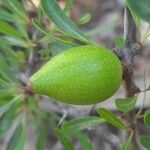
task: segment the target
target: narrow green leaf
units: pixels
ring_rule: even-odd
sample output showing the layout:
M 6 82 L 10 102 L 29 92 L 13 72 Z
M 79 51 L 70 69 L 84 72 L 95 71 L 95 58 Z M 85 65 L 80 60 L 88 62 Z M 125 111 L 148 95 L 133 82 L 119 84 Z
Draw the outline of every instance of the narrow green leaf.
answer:
M 77 137 L 80 143 L 81 147 L 82 150 L 93 150 L 92 142 L 90 140 L 86 134 L 78 131 L 76 133 L 76 137 Z
M 87 23 L 91 20 L 91 16 L 92 17 L 90 13 L 86 13 L 84 16 L 79 19 L 76 23 L 78 25 L 82 25 Z
M 119 110 L 122 112 L 128 112 L 134 109 L 135 108 L 136 100 L 137 102 L 137 98 L 135 95 L 135 97 L 121 98 L 116 99 L 115 102 L 116 106 L 118 109 Z
M 6 150 L 23 150 L 24 149 L 25 139 L 25 129 L 21 126 L 23 125 L 19 125 L 14 132 L 11 138 L 10 139 L 8 144 L 7 145 Z
M 69 132 L 73 130 L 82 130 L 86 128 L 100 124 L 105 122 L 105 120 L 95 116 L 85 116 L 87 117 L 76 118 L 78 119 L 73 119 L 69 121 L 64 123 L 62 126 L 62 130 L 67 131 L 65 132 Z
M 3 88 L 10 86 L 8 85 L 10 84 L 6 81 L 0 78 L 0 87 Z M 0 66 L 1 68 L 1 64 Z M 1 62 L 0 61 L 0 63 L 1 63 Z
M 69 19 L 61 9 L 55 0 L 41 0 L 42 7 L 47 16 L 63 31 L 69 33 L 70 36 L 73 36 L 80 40 L 85 42 L 88 43 L 93 44 L 93 43 L 90 38 L 82 33 L 79 28 L 75 25 L 73 21 Z
M 73 0 L 66 0 L 66 2 L 64 10 L 66 12 L 70 10 L 73 3 Z
M 51 33 L 44 30 L 40 24 L 39 24 L 37 20 L 33 20 L 32 22 L 33 24 L 37 29 L 38 30 L 44 34 L 52 38 L 53 39 L 54 39 L 63 43 L 70 44 L 78 45 L 75 43 L 73 43 L 69 41 L 61 39 L 57 37 Z M 58 29 L 58 31 L 59 31 L 59 30 Z M 65 33 L 64 32 L 64 34 L 65 34 Z
M 6 34 L 12 36 L 22 37 L 22 34 L 18 31 L 12 26 L 9 24 L 4 22 L 0 22 L 0 33 Z
M 16 57 L 17 59 L 16 54 L 12 48 L 8 45 L 2 42 L 5 40 L 0 39 L 1 45 L 0 46 L 0 50 L 3 51 L 4 55 L 5 54 L 6 59 L 8 59 L 8 57 L 14 59 L 12 60 L 16 61 Z
M 0 10 L 0 21 L 5 21 L 12 22 L 16 19 L 15 16 L 8 12 L 4 10 Z
M 3 105 L 7 103 L 12 99 L 13 99 L 13 96 L 11 95 L 7 95 L 2 98 L 0 98 L 0 105 Z
M 27 27 L 26 23 L 25 23 L 20 19 L 16 19 L 19 20 L 15 22 L 15 25 L 17 29 L 20 33 L 21 35 L 22 33 L 22 37 L 26 40 L 28 41 L 29 45 L 32 45 L 33 40 L 32 42 L 31 40 L 28 33 L 28 25 Z M 14 23 L 14 22 L 13 21 L 13 23 Z
M 27 20 L 27 15 L 23 6 L 24 5 L 19 2 L 21 1 L 15 0 L 2 0 L 3 3 L 6 7 L 7 8 L 12 12 L 15 14 L 16 14 L 25 20 Z
M 14 68 L 15 70 L 15 66 L 13 66 L 15 64 L 10 64 L 12 63 L 9 64 L 5 61 L 7 61 L 6 57 L 8 56 L 6 55 L 7 56 L 2 56 L 4 57 L 0 56 L 0 69 L 1 67 L 0 72 L 0 78 L 6 82 L 10 83 L 9 84 L 9 86 L 12 82 L 16 81 L 14 82 L 17 82 L 15 74 L 12 74 L 12 67 L 12 66 L 14 67 L 13 70 Z M 0 46 L 1 48 L 1 44 Z M 10 75 L 11 73 L 11 77 Z M 11 56 L 11 53 L 10 54 Z
M 64 150 L 74 150 L 73 146 L 68 139 L 68 138 L 64 132 L 58 129 L 57 130 L 56 128 L 55 133 L 60 142 L 62 143 L 63 147 Z
M 118 128 L 127 128 L 127 127 L 123 121 L 110 111 L 104 108 L 99 108 L 97 111 L 101 118 L 103 118 L 109 123 L 114 126 Z
M 26 60 L 25 52 L 21 51 L 17 51 L 16 54 L 16 56 L 18 60 L 20 63 L 25 64 Z
M 9 108 L 12 107 L 13 104 L 16 103 L 17 98 L 15 99 L 14 99 L 3 105 L 0 105 L 0 118 L 7 110 L 11 109 Z
M 127 5 L 132 15 L 132 16 L 137 28 L 137 30 L 139 33 L 140 35 L 140 30 L 141 20 L 139 16 L 131 9 L 133 8 L 130 8 L 129 4 L 128 6 L 128 2 L 126 2 Z M 127 1 L 128 0 L 126 0 L 126 1 Z
M 145 114 L 144 115 L 144 124 L 148 127 L 150 128 L 150 110 L 147 110 Z
M 0 115 L 1 119 L 0 126 L 0 136 L 3 136 L 5 132 L 9 131 L 8 130 L 12 125 L 15 120 L 17 112 L 18 107 L 20 107 L 20 105 L 19 101 L 15 101 L 18 100 L 19 97 L 18 97 L 12 101 L 9 102 L 9 105 L 5 104 L 0 107 L 0 112 L 1 110 Z M 11 103 L 12 102 L 14 103 Z
M 124 38 L 121 36 L 117 36 L 115 39 L 115 47 L 122 48 L 124 45 Z
M 36 150 L 44 150 L 45 145 L 46 141 L 46 131 L 44 127 L 43 126 L 40 130 L 37 142 L 36 146 Z
M 11 129 L 11 127 L 13 123 L 15 118 L 11 117 L 9 118 L 0 118 L 2 119 L 0 125 L 0 137 L 3 137 L 8 130 L 10 127 Z
M 2 99 L 11 95 L 15 93 L 14 92 L 15 90 L 10 89 L 12 88 L 8 89 L 9 88 L 5 89 L 0 89 L 0 102 L 1 104 L 1 99 Z
M 122 150 L 132 150 L 132 144 L 131 144 L 133 133 L 131 132 L 129 137 L 125 143 L 123 145 L 121 149 Z
M 48 44 L 48 47 L 52 53 L 52 56 L 54 56 L 63 51 L 73 47 L 77 45 L 74 45 L 68 44 L 61 42 L 52 42 Z
M 146 148 L 148 149 L 146 150 L 150 150 L 150 136 L 146 136 L 142 135 L 141 137 L 140 135 L 140 141 L 142 145 Z
M 8 75 L 10 74 L 7 74 L 4 70 L 0 70 L 0 78 L 6 81 L 6 82 L 10 82 L 11 84 L 12 80 L 10 76 Z
M 1 71 L 5 72 L 5 75 L 6 73 L 9 77 L 10 78 L 14 81 L 16 80 L 16 75 L 14 74 L 12 74 L 12 70 L 13 72 L 16 71 L 16 74 L 19 68 L 19 64 L 20 65 L 18 60 L 17 59 L 16 55 L 13 49 L 7 46 L 1 45 L 0 46 L 0 51 L 4 52 L 2 54 L 2 58 L 0 55 L 0 59 L 6 58 L 5 59 L 5 64 L 4 68 L 2 65 L 3 70 Z
M 2 39 L 6 40 L 7 43 L 12 45 L 13 46 L 17 46 L 27 48 L 31 46 L 32 45 L 28 45 L 30 44 L 28 43 L 23 39 L 17 37 L 9 36 L 3 36 Z M 34 46 L 34 45 L 33 44 L 33 46 Z
M 127 4 L 131 10 L 135 12 L 139 17 L 150 23 L 150 11 L 149 7 L 150 5 L 150 1 L 148 0 L 141 0 L 143 1 L 139 0 L 127 0 Z

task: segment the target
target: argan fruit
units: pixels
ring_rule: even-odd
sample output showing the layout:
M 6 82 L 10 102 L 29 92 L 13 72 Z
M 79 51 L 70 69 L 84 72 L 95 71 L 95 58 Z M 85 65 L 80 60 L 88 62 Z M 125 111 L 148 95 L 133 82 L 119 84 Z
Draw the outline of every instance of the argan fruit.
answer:
M 75 47 L 60 53 L 47 62 L 44 66 L 31 77 L 29 82 L 27 86 L 33 92 L 41 94 L 46 95 L 60 101 L 71 104 L 83 105 L 94 104 L 105 100 L 112 96 L 118 89 L 121 83 L 122 77 L 122 67 L 120 62 L 118 58 L 114 53 L 107 49 L 99 46 L 91 45 L 81 46 Z

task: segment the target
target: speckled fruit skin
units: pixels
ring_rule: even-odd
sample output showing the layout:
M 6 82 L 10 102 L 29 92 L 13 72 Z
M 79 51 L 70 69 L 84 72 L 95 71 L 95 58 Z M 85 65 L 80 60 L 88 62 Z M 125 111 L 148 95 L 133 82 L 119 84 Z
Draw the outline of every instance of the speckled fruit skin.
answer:
M 122 75 L 122 67 L 120 61 L 114 53 L 107 49 L 102 47 L 91 45 L 81 46 L 72 48 L 61 53 L 54 57 L 50 60 L 37 72 L 30 78 L 30 85 L 32 91 L 40 94 L 49 96 L 57 100 L 67 103 L 71 104 L 84 105 L 95 104 L 102 101 L 107 99 L 113 95 L 118 89 L 121 83 Z

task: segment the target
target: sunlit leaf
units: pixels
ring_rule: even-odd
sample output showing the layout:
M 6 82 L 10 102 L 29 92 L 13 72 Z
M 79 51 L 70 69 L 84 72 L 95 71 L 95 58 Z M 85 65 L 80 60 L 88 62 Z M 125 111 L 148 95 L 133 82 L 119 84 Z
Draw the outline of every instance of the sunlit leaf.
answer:
M 85 116 L 87 117 L 76 118 L 78 119 L 73 119 L 69 121 L 64 123 L 62 126 L 62 130 L 66 131 L 67 132 L 74 130 L 80 130 L 93 126 L 100 124 L 105 122 L 105 120 L 95 116 Z
M 101 118 L 103 118 L 109 123 L 117 128 L 127 128 L 127 127 L 123 121 L 118 117 L 110 111 L 104 108 L 99 108 L 97 111 Z

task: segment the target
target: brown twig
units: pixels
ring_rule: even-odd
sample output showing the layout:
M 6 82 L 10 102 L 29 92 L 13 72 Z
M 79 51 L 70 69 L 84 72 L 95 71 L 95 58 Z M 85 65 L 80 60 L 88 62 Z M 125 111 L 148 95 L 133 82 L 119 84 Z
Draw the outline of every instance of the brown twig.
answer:
M 136 85 L 134 81 L 134 76 L 133 61 L 134 57 L 139 51 L 142 47 L 140 44 L 138 46 L 132 44 L 137 42 L 136 30 L 136 26 L 134 22 L 133 18 L 128 8 L 126 7 L 125 6 L 124 17 L 124 35 L 125 43 L 124 47 L 121 52 L 123 57 L 122 56 L 124 74 L 123 75 L 123 83 L 125 91 L 125 96 L 128 97 L 134 96 L 136 94 L 140 92 L 140 90 Z M 132 142 L 134 146 L 135 149 L 141 150 L 142 148 L 141 144 L 139 142 L 138 127 L 137 120 L 135 116 L 135 112 L 133 109 L 128 115 L 127 119 L 130 124 L 131 129 L 132 127 L 133 133 Z

